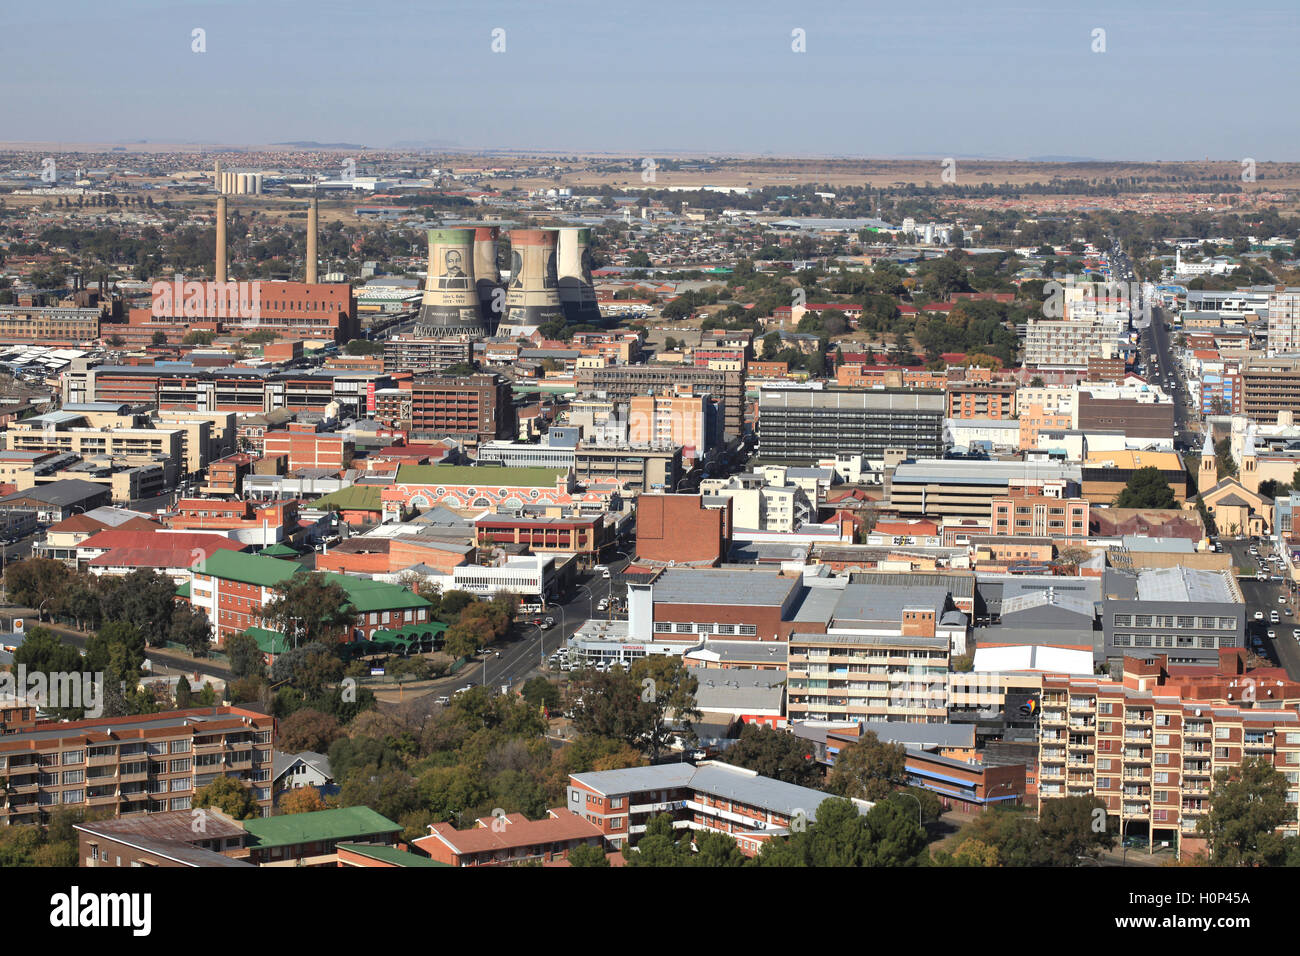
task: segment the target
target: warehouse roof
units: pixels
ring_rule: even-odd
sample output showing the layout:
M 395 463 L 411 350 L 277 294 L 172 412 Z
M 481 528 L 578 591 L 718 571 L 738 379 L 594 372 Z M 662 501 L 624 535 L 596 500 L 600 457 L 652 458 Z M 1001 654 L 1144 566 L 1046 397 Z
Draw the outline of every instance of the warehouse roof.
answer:
M 243 825 L 251 837 L 250 846 L 259 847 L 292 846 L 301 844 L 377 835 L 401 833 L 402 827 L 366 806 L 355 806 L 320 811 L 246 820 Z
M 670 569 L 661 573 L 653 582 L 655 604 L 701 604 L 755 606 L 782 606 L 793 591 L 801 586 L 798 579 L 783 577 L 777 572 L 760 570 Z

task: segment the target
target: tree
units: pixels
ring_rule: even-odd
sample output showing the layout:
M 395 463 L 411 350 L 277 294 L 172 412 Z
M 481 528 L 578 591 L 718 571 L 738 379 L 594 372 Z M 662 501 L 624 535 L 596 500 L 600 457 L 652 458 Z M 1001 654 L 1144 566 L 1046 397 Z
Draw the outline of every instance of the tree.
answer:
M 193 700 L 193 695 L 191 686 L 188 679 L 184 675 L 180 675 L 177 682 L 175 698 L 175 702 L 178 709 L 184 709 L 192 706 Z
M 814 786 L 821 778 L 821 768 L 813 758 L 805 741 L 791 733 L 753 724 L 745 724 L 739 738 L 726 752 L 726 762 L 757 772 L 763 776 L 802 786 Z
M 1138 469 L 1130 476 L 1125 488 L 1116 499 L 1115 507 L 1124 508 L 1157 509 L 1170 509 L 1178 507 L 1174 491 L 1156 466 L 1147 466 Z
M 130 690 L 135 688 L 140 678 L 145 658 L 145 639 L 140 629 L 128 621 L 116 620 L 104 625 L 86 644 L 85 663 L 88 670 L 104 673 L 105 682 L 110 686 L 124 685 Z
M 231 673 L 234 678 L 263 677 L 265 670 L 264 658 L 255 638 L 247 634 L 237 634 L 227 638 L 225 644 L 225 652 L 229 660 Z
M 283 815 L 313 812 L 329 809 L 329 806 L 316 788 L 308 786 L 293 789 L 282 796 L 278 803 L 278 811 Z
M 4 573 L 6 593 L 11 601 L 20 606 L 25 606 L 39 609 L 43 620 L 46 606 L 56 606 L 60 598 L 66 593 L 71 573 L 68 567 L 60 561 L 43 558 L 30 558 L 7 566 Z
M 151 338 L 152 345 L 157 346 L 165 345 L 167 342 L 167 337 L 165 332 L 161 331 L 155 331 Z
M 689 841 L 678 841 L 672 818 L 668 813 L 661 813 L 647 822 L 646 830 L 634 849 L 625 855 L 627 867 L 673 867 L 691 865 Z
M 328 639 L 334 641 L 347 634 L 347 630 L 355 618 L 356 612 L 352 607 L 347 593 L 340 584 L 325 577 L 323 573 L 314 572 L 306 574 L 297 574 L 276 586 L 277 595 L 263 606 L 262 616 L 274 629 L 305 642 L 316 642 Z
M 632 681 L 641 688 L 641 702 L 647 709 L 648 723 L 644 735 L 647 750 L 652 759 L 659 756 L 673 736 L 680 736 L 688 740 L 695 740 L 693 725 L 702 715 L 696 704 L 695 694 L 698 688 L 698 681 L 683 664 L 680 658 L 669 655 L 649 655 L 634 662 L 629 673 Z
M 882 743 L 875 733 L 867 731 L 861 739 L 842 748 L 827 780 L 827 789 L 841 797 L 878 801 L 886 799 L 897 785 L 905 781 L 905 749 L 902 745 Z
M 561 695 L 558 687 L 545 677 L 540 675 L 525 682 L 522 692 L 525 700 L 536 708 L 544 707 L 553 711 L 561 704 Z
M 151 646 L 160 646 L 166 642 L 176 605 L 175 584 L 169 576 L 150 568 L 140 568 L 128 573 L 108 597 L 105 616 L 110 620 L 128 622 L 143 633 Z
M 196 791 L 192 805 L 196 809 L 211 807 L 218 809 L 235 820 L 251 819 L 259 814 L 259 807 L 252 797 L 251 790 L 232 777 L 222 776 Z
M 345 733 L 335 717 L 310 707 L 303 707 L 279 722 L 278 750 L 291 754 L 306 751 L 326 754 L 332 743 Z
M 1198 830 L 1209 842 L 1210 864 L 1220 866 L 1245 866 L 1277 864 L 1287 851 L 1276 828 L 1294 816 L 1286 802 L 1287 782 L 1285 776 L 1263 759 L 1256 757 L 1244 761 L 1240 766 L 1222 769 L 1215 774 L 1209 811 L 1198 824 Z
M 1115 844 L 1115 837 L 1105 823 L 1105 802 L 1095 796 L 1072 796 L 1062 798 L 1041 800 L 1038 825 L 1041 836 L 1056 866 L 1077 866 L 1086 858 L 1095 859 L 1104 850 L 1110 849 Z
M 189 604 L 178 604 L 173 610 L 171 623 L 168 632 L 168 640 L 182 645 L 194 656 L 200 658 L 207 657 L 211 646 L 211 625 L 203 612 Z
M 609 867 L 610 863 L 606 854 L 601 847 L 587 844 L 581 844 L 571 849 L 568 854 L 567 859 L 572 867 Z

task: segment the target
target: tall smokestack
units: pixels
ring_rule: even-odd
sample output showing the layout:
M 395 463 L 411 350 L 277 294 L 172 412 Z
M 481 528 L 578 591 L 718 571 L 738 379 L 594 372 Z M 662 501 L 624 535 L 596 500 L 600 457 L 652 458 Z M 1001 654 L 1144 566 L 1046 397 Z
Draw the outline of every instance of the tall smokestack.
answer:
M 557 242 L 556 233 L 544 230 L 511 230 L 509 234 L 512 250 L 511 277 L 505 301 L 506 311 L 497 334 L 514 336 L 539 325 L 563 319 L 564 315 L 559 298 L 556 256 Z
M 501 280 L 497 257 L 499 227 L 476 227 L 474 242 L 474 268 L 481 313 L 490 332 L 494 334 L 504 312 L 505 290 Z
M 216 247 L 215 274 L 215 281 L 225 283 L 227 279 L 226 221 L 227 213 L 227 201 L 225 195 L 220 195 L 217 200 Z
M 428 231 L 429 255 L 426 284 L 416 328 L 416 334 L 439 337 L 458 335 L 484 336 L 488 333 L 480 309 L 474 271 L 474 245 L 475 231 L 471 229 L 436 229 Z
M 591 241 L 591 228 L 565 227 L 551 230 L 558 235 L 558 281 L 560 301 L 567 321 L 571 323 L 600 323 L 601 316 L 597 302 L 591 270 L 591 258 L 589 249 Z
M 219 158 L 215 159 L 214 174 L 214 187 L 217 192 L 224 192 L 222 177 L 221 162 Z
M 307 224 L 306 268 L 305 281 L 309 284 L 317 283 L 318 253 L 317 249 L 318 219 L 318 201 L 314 194 L 309 205 Z

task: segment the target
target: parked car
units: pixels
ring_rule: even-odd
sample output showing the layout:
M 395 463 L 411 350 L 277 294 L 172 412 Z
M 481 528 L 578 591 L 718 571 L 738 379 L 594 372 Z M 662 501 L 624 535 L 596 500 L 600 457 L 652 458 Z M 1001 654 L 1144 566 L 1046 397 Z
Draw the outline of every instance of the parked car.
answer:
M 450 704 L 450 697 L 446 696 L 441 696 L 436 699 L 435 703 L 441 705 L 446 705 Z

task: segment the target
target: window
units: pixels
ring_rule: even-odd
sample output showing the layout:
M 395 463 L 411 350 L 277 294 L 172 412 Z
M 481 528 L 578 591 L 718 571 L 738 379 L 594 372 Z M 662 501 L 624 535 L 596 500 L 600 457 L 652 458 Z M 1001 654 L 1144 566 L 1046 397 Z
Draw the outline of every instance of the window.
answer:
M 1216 740 L 1225 740 L 1230 739 L 1231 733 L 1230 728 L 1226 727 L 1216 727 L 1215 730 L 1214 736 Z
M 170 750 L 172 754 L 181 753 L 188 753 L 191 748 L 191 742 L 188 738 L 181 740 L 175 740 L 171 742 Z

